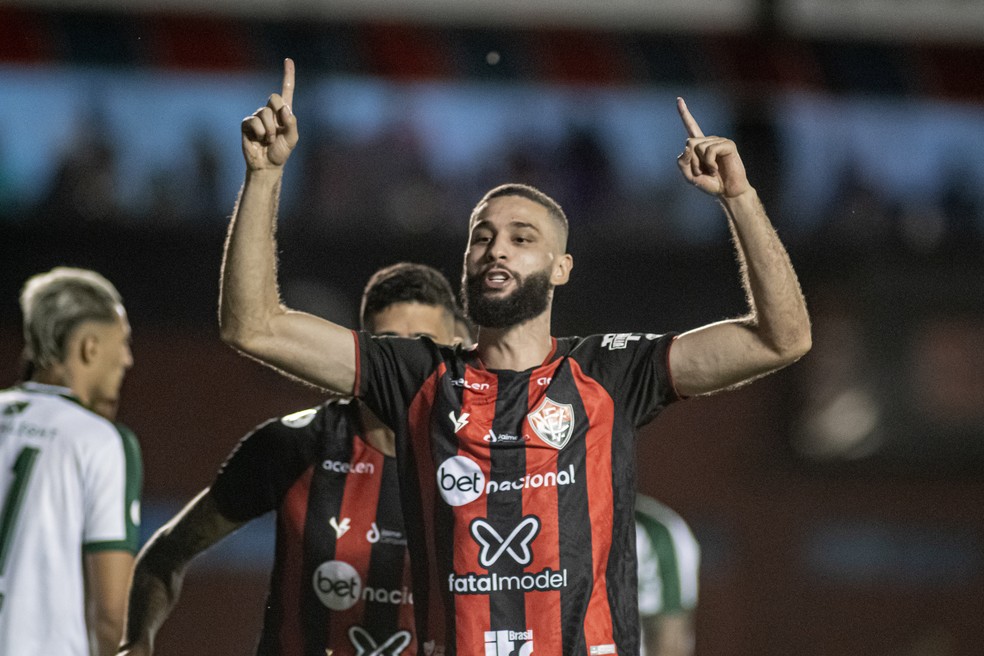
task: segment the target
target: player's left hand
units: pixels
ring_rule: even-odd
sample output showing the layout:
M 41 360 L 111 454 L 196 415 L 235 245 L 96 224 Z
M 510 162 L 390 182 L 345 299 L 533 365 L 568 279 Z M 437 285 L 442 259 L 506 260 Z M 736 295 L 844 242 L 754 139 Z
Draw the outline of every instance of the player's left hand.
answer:
M 723 198 L 733 198 L 751 190 L 744 166 L 739 156 L 734 142 L 725 138 L 713 136 L 705 136 L 698 124 L 689 111 L 683 99 L 677 98 L 677 108 L 688 134 L 684 151 L 678 156 L 677 163 L 684 177 L 693 185 L 705 192 Z

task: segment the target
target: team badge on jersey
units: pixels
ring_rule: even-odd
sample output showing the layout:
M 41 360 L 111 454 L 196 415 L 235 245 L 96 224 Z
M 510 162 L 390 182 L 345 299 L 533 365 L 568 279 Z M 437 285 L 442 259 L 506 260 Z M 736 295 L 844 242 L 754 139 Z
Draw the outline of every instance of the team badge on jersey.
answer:
M 545 396 L 544 399 L 534 412 L 530 413 L 527 418 L 535 434 L 548 445 L 559 450 L 567 444 L 573 434 L 574 422 L 573 405 L 558 403 Z

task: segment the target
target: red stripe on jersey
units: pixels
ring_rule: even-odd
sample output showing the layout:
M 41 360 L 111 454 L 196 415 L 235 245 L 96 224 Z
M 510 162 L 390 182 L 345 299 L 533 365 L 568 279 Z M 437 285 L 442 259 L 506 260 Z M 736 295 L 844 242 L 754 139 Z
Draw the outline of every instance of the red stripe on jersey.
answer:
M 371 530 L 379 500 L 385 456 L 358 436 L 354 436 L 352 443 L 352 452 L 349 471 L 346 475 L 342 501 L 336 523 L 340 528 L 332 527 L 336 534 L 335 559 L 348 563 L 356 570 L 362 584 L 361 591 L 368 584 L 371 555 L 371 546 L 366 537 Z M 351 609 L 331 612 L 329 626 L 330 646 L 336 656 L 354 656 L 355 651 L 347 635 L 348 627 L 354 624 L 361 625 L 367 603 L 363 596 Z M 347 521 L 348 529 L 340 529 Z
M 452 569 L 455 574 L 466 574 L 471 572 L 488 573 L 479 563 L 480 546 L 471 536 L 471 522 L 477 518 L 486 519 L 488 515 L 486 484 L 492 478 L 487 427 L 492 427 L 496 409 L 495 400 L 498 394 L 497 376 L 467 367 L 465 373 L 466 385 L 462 392 L 461 416 L 468 415 L 468 423 L 456 432 L 459 444 L 457 455 L 466 458 L 475 464 L 482 474 L 479 498 L 456 508 L 453 532 L 454 556 Z M 458 594 L 454 596 L 456 624 L 456 655 L 461 656 L 485 656 L 485 635 L 490 626 L 491 608 L 489 594 Z M 485 384 L 489 385 L 488 391 L 475 391 Z M 450 581 L 441 581 L 446 590 Z
M 430 576 L 427 618 L 428 639 L 443 644 L 446 628 L 437 564 L 434 538 L 436 529 L 434 516 L 436 471 L 431 454 L 430 420 L 438 382 L 447 369 L 443 363 L 424 383 L 418 391 L 408 409 L 408 426 L 410 446 L 413 452 L 423 514 L 417 519 L 422 523 Z M 412 521 L 411 517 L 404 512 L 404 521 Z
M 523 489 L 523 515 L 534 514 L 540 518 L 540 531 L 537 536 L 532 560 L 525 571 L 538 572 L 548 568 L 554 571 L 560 571 L 559 486 L 555 487 L 552 494 L 547 491 L 530 486 Z M 533 592 L 525 595 L 525 610 L 527 619 L 536 618 L 537 629 L 534 634 L 535 652 L 541 654 L 561 654 L 563 648 L 561 606 L 561 590 Z M 559 450 L 532 439 L 526 442 L 525 456 L 527 482 L 533 477 L 551 473 L 558 474 Z M 539 405 L 545 394 L 546 385 L 542 384 L 542 378 L 552 376 L 556 370 L 555 366 L 538 370 L 530 377 L 527 412 L 531 412 Z M 524 436 L 533 436 L 534 432 L 526 418 L 523 429 Z
M 612 539 L 614 497 L 612 483 L 612 433 L 614 425 L 614 403 L 609 394 L 594 380 L 585 374 L 575 360 L 570 359 L 571 371 L 586 411 L 590 415 L 586 419 L 590 428 L 585 437 L 586 455 L 586 473 L 589 511 L 592 539 L 592 556 L 594 575 L 594 585 L 589 602 L 584 625 L 584 633 L 588 646 L 614 644 L 612 613 L 609 601 L 606 575 Z
M 282 576 L 280 589 L 282 616 L 279 634 L 279 652 L 285 654 L 299 654 L 304 652 L 301 621 L 301 590 L 309 583 L 302 580 L 303 562 L 303 540 L 313 468 L 309 467 L 288 490 L 282 503 L 281 511 L 278 515 L 278 544 L 283 545 Z

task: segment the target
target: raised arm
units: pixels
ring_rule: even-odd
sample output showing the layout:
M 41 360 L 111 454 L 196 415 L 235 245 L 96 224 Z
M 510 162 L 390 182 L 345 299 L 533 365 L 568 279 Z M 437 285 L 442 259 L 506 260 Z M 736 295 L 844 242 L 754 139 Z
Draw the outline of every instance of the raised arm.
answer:
M 682 100 L 678 98 L 678 109 L 688 134 L 685 150 L 678 158 L 678 164 L 685 178 L 701 190 L 717 197 L 725 211 L 733 237 L 750 312 L 744 317 L 715 323 L 684 333 L 676 339 L 670 351 L 670 368 L 677 390 L 683 395 L 700 395 L 735 386 L 790 365 L 811 349 L 810 321 L 801 289 L 787 253 L 771 224 L 754 188 L 750 185 L 734 142 L 720 137 L 705 136 Z
M 222 267 L 219 320 L 222 339 L 238 350 L 274 368 L 307 382 L 338 393 L 351 394 L 355 379 L 355 346 L 350 330 L 319 317 L 288 309 L 281 303 L 278 289 L 275 227 L 284 167 L 298 139 L 297 121 L 291 109 L 294 89 L 294 64 L 288 58 L 285 62 L 282 93 L 271 95 L 266 105 L 242 121 L 242 147 L 246 164 L 245 180 L 229 226 Z
M 207 489 L 201 493 L 170 521 L 158 530 L 139 554 L 134 565 L 125 628 L 118 656 L 148 656 L 152 654 L 156 634 L 170 614 L 179 599 L 184 574 L 190 561 L 200 553 L 240 527 L 241 523 L 233 522 L 222 516 Z

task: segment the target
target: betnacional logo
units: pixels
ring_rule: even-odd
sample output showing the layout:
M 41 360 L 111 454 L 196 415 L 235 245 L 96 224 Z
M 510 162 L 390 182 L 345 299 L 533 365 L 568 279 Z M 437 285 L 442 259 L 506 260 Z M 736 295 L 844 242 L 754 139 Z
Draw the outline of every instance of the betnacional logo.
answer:
M 525 631 L 516 631 L 502 630 L 485 632 L 485 656 L 530 656 L 533 652 L 533 630 L 529 629 Z
M 545 396 L 543 400 L 534 412 L 530 413 L 527 418 L 533 431 L 548 445 L 559 450 L 563 448 L 569 441 L 573 433 L 575 422 L 572 404 L 558 403 Z
M 412 635 L 408 631 L 400 630 L 378 645 L 373 637 L 366 630 L 354 624 L 348 631 L 349 639 L 356 651 L 356 656 L 400 656 L 406 648 L 412 641 Z
M 361 579 L 353 566 L 344 561 L 332 560 L 323 563 L 315 570 L 312 583 L 317 596 L 325 607 L 335 611 L 341 611 L 349 609 L 357 603 L 362 589 Z
M 451 506 L 463 506 L 479 498 L 485 490 L 485 476 L 479 465 L 472 460 L 464 456 L 454 456 L 442 462 L 437 472 L 437 485 L 443 499 Z
M 337 560 L 323 562 L 315 571 L 312 580 L 314 591 L 323 605 L 331 610 L 338 611 L 348 610 L 360 601 L 397 605 L 413 604 L 413 593 L 407 588 L 392 590 L 364 585 L 356 569 L 349 563 Z

